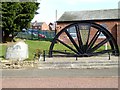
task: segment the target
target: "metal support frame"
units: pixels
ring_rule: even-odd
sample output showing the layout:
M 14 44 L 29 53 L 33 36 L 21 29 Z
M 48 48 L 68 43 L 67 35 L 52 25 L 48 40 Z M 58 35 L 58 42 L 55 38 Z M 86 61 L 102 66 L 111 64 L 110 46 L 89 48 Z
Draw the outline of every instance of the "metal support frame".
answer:
M 43 61 L 45 61 L 45 49 L 43 52 Z
M 110 53 L 108 51 L 109 59 L 107 60 L 110 60 L 111 56 L 110 58 Z

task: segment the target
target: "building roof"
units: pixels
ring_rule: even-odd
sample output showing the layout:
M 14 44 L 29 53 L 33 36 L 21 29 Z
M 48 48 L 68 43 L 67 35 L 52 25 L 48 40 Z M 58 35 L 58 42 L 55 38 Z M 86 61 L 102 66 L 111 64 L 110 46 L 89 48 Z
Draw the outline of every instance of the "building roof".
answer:
M 40 26 L 44 23 L 46 22 L 40 22 L 34 21 L 36 22 L 31 23 L 31 25 L 36 26 Z
M 68 11 L 64 12 L 64 14 L 58 19 L 58 23 L 60 21 L 71 21 L 86 20 L 98 20 L 113 19 L 120 19 L 118 16 L 118 9 L 108 9 L 104 10 L 94 10 L 80 11 Z

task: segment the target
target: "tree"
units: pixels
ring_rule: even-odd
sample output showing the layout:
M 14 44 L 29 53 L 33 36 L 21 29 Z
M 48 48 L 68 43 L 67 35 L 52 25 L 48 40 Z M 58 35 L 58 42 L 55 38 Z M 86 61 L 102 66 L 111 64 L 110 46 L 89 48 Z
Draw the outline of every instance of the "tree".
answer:
M 2 2 L 2 31 L 4 32 L 3 39 L 4 41 L 8 41 L 9 38 L 10 40 L 10 36 L 11 34 L 11 39 L 12 41 L 15 35 L 14 34 L 14 32 L 18 32 L 22 30 L 24 28 L 28 28 L 30 23 L 34 16 L 37 9 L 38 9 L 39 3 L 31 2 Z

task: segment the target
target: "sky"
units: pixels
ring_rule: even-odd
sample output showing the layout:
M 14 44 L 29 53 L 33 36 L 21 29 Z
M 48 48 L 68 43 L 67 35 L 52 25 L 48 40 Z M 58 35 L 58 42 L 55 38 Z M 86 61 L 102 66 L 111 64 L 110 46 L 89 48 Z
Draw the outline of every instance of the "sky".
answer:
M 39 7 L 41 7 L 36 11 L 40 14 L 35 15 L 35 16 L 32 21 L 33 22 L 35 21 L 40 22 L 44 22 L 48 23 L 50 22 L 54 22 L 60 18 L 65 11 L 77 11 L 92 10 L 108 9 L 117 9 L 118 7 L 118 3 L 120 0 L 38 0 L 39 4 L 40 3 Z M 56 11 L 57 9 L 57 13 L 56 15 Z

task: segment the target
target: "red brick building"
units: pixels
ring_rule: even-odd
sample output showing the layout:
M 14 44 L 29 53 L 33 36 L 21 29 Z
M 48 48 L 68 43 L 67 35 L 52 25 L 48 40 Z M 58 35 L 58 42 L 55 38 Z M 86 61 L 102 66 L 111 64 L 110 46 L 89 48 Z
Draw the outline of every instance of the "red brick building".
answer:
M 63 28 L 68 25 L 75 22 L 82 21 L 87 21 L 94 22 L 98 24 L 100 24 L 109 30 L 109 31 L 117 41 L 118 45 L 120 45 L 120 18 L 118 14 L 119 13 L 119 9 L 107 9 L 105 10 L 96 10 L 80 11 L 70 11 L 64 12 L 64 14 L 58 19 L 57 24 L 57 32 L 59 32 Z M 91 32 L 90 34 L 92 34 Z
M 44 22 L 40 22 L 34 21 L 36 22 L 31 23 L 31 28 L 34 29 L 45 30 L 49 30 L 49 26 Z

